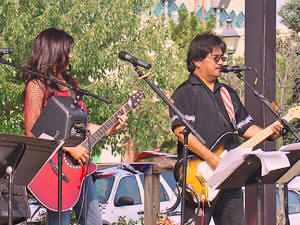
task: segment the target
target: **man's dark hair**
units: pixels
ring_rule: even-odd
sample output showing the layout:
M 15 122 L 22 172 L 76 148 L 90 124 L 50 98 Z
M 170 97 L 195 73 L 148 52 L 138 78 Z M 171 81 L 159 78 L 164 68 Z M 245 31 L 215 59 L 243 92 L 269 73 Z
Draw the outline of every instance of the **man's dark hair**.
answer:
M 201 33 L 203 34 L 198 34 L 191 42 L 189 46 L 187 57 L 187 68 L 189 72 L 193 72 L 196 68 L 193 62 L 194 60 L 198 60 L 200 61 L 204 59 L 208 54 L 212 52 L 215 47 L 220 47 L 223 53 L 224 54 L 226 50 L 226 45 L 221 39 L 221 38 L 216 35 L 209 33 Z

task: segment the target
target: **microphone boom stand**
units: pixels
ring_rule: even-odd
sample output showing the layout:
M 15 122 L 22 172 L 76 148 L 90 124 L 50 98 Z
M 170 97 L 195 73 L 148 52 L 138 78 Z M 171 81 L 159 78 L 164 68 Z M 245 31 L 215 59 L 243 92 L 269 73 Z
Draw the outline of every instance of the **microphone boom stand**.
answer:
M 256 96 L 267 106 L 276 117 L 284 126 L 287 129 L 291 132 L 294 137 L 300 141 L 300 137 L 297 133 L 297 132 L 294 127 L 293 127 L 285 120 L 281 118 L 281 117 L 271 104 L 269 100 L 264 96 L 252 87 L 243 77 L 240 72 L 241 71 L 236 71 L 238 72 L 234 72 L 239 79 L 243 81 L 247 86 L 248 87 L 252 90 L 255 95 Z
M 84 95 L 91 96 L 99 100 L 109 104 L 111 103 L 111 100 L 98 96 L 87 91 L 70 85 L 59 81 L 55 79 L 51 78 L 39 73 L 30 70 L 14 64 L 9 62 L 6 60 L 2 58 L 3 54 L 0 54 L 0 63 L 4 64 L 9 65 L 18 69 L 34 75 L 43 79 L 51 81 L 64 86 L 74 91 L 77 93 L 75 98 L 74 101 L 74 105 L 76 105 L 79 99 Z M 62 149 L 61 147 L 58 151 L 58 224 L 61 225 L 62 223 Z M 12 185 L 12 179 L 10 175 L 9 189 Z M 9 208 L 12 209 L 12 200 L 9 205 Z M 9 213 L 9 216 L 12 217 L 12 213 Z M 12 220 L 10 217 L 9 219 L 10 223 Z
M 271 111 L 276 117 L 284 126 L 284 128 L 285 128 L 292 133 L 297 140 L 300 141 L 300 138 L 295 129 L 295 128 L 290 125 L 286 120 L 282 119 L 280 115 L 278 113 L 274 108 L 270 102 L 267 98 L 252 87 L 243 77 L 240 72 L 241 71 L 238 71 L 234 72 L 238 78 L 244 82 L 253 92 Z M 287 184 L 284 184 L 283 189 L 284 189 L 285 207 L 285 218 L 287 222 L 288 225 L 291 223 L 289 223 L 288 210 L 288 201 L 287 188 Z M 258 191 L 257 195 L 259 195 L 261 191 L 260 190 L 261 182 L 261 178 L 257 184 L 258 186 Z M 260 224 L 261 219 L 260 210 L 258 212 L 258 221 Z M 261 203 L 260 198 L 259 196 L 258 202 L 258 206 L 261 207 Z
M 183 174 L 182 188 L 181 199 L 181 225 L 185 224 L 184 223 L 185 213 L 186 188 L 186 175 L 187 171 L 188 153 L 188 136 L 190 132 L 200 141 L 204 144 L 206 143 L 204 140 L 185 118 L 183 114 L 174 106 L 161 90 L 154 84 L 149 81 L 147 77 L 149 75 L 143 75 L 143 74 L 138 68 L 136 65 L 133 65 L 134 70 L 136 71 L 140 78 L 141 79 L 145 80 L 146 82 L 173 111 L 182 121 L 186 126 L 182 133 L 184 136 L 184 140 L 183 157 L 182 161 L 183 169 L 182 168 Z
M 91 93 L 87 91 L 70 85 L 57 80 L 53 78 L 48 77 L 44 75 L 30 70 L 14 64 L 9 62 L 1 57 L 3 56 L 1 54 L 0 56 L 0 63 L 4 64 L 9 65 L 16 68 L 21 70 L 32 74 L 37 76 L 38 77 L 57 83 L 63 86 L 67 87 L 72 90 L 73 90 L 77 93 L 79 93 L 83 95 L 91 96 L 99 100 L 109 104 L 111 103 L 111 100 L 107 99 Z

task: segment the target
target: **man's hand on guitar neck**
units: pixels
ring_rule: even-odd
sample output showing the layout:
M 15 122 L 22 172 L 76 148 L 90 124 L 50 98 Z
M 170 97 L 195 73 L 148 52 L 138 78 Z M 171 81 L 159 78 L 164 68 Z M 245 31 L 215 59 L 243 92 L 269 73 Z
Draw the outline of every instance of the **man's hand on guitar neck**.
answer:
M 269 137 L 273 140 L 275 140 L 281 136 L 281 131 L 284 126 L 283 125 L 283 124 L 278 121 L 272 126 L 271 127 L 271 128 L 273 132 L 273 134 Z
M 271 130 L 272 128 L 273 134 L 266 140 L 275 140 L 281 136 L 280 132 L 283 127 L 283 125 L 279 122 L 278 121 L 271 125 Z M 264 129 L 256 125 L 251 125 L 253 126 L 250 126 L 242 136 L 242 137 L 246 139 L 250 139 L 251 138 Z

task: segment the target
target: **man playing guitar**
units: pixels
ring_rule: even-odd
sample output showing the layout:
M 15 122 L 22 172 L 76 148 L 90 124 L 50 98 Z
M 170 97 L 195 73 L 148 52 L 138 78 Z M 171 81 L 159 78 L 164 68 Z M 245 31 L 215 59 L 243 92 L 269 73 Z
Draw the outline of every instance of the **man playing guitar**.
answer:
M 187 57 L 187 67 L 190 74 L 189 79 L 187 80 L 177 88 L 172 97 L 175 106 L 183 113 L 185 117 L 195 128 L 202 138 L 206 141 L 205 145 L 199 141 L 196 137 L 190 134 L 188 138 L 188 143 L 189 155 L 195 155 L 205 161 L 212 169 L 216 168 L 221 159 L 219 155 L 211 149 L 214 143 L 223 133 L 230 132 L 237 134 L 242 137 L 247 139 L 252 137 L 262 129 L 253 123 L 253 120 L 244 107 L 235 91 L 229 86 L 218 81 L 221 74 L 221 68 L 226 60 L 224 54 L 226 51 L 226 44 L 217 36 L 213 34 L 205 33 L 196 36 L 190 44 Z M 212 216 L 216 225 L 241 225 L 245 224 L 243 204 L 243 196 L 241 188 L 231 189 L 221 190 L 214 200 L 209 205 L 205 203 L 205 208 L 204 224 L 208 225 Z M 185 127 L 185 125 L 171 109 L 170 114 L 172 125 L 172 130 L 178 138 L 178 157 L 182 157 L 184 138 L 182 132 Z M 192 201 L 187 201 L 185 215 L 188 215 L 183 219 L 187 222 L 189 218 L 197 217 L 196 224 L 201 224 L 201 216 L 195 214 L 196 205 Z M 225 149 L 231 149 L 239 146 L 239 141 L 236 135 L 232 135 L 223 144 Z M 281 123 L 276 123 L 272 128 L 273 132 L 272 137 L 274 139 L 280 136 L 279 132 L 282 127 Z

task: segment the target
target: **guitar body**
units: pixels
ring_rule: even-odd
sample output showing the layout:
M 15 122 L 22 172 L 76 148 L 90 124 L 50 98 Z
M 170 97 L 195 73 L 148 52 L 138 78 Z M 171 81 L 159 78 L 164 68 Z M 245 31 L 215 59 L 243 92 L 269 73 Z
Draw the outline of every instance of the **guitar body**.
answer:
M 210 177 L 214 171 L 208 164 L 196 155 L 188 156 L 186 181 L 187 189 L 187 199 L 196 203 L 198 202 L 197 197 L 201 201 L 212 201 L 216 196 L 220 190 L 211 190 L 206 184 L 206 182 Z M 219 137 L 218 139 L 212 147 L 213 152 L 221 157 L 226 154 L 227 151 L 224 151 L 224 144 L 232 137 L 233 133 L 227 132 Z M 175 164 L 174 171 L 174 176 L 176 180 L 182 183 L 183 179 L 182 169 L 183 171 L 182 159 Z
M 57 167 L 58 163 L 58 153 L 56 153 L 41 169 L 27 187 L 30 191 L 39 202 L 49 209 L 53 211 L 58 211 L 58 177 L 57 173 L 53 167 L 53 162 Z M 96 165 L 91 162 L 88 168 L 87 165 L 82 166 L 78 165 L 74 165 L 63 153 L 62 168 L 63 173 L 62 186 L 62 211 L 68 210 L 74 206 L 79 198 L 82 186 L 82 183 L 85 177 L 85 175 L 89 175 L 96 171 Z

